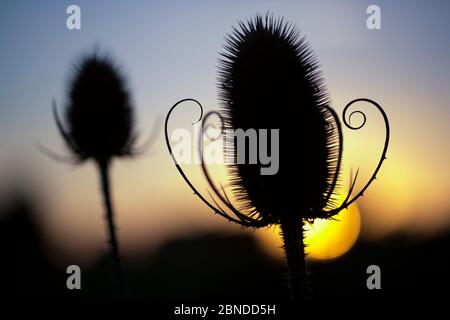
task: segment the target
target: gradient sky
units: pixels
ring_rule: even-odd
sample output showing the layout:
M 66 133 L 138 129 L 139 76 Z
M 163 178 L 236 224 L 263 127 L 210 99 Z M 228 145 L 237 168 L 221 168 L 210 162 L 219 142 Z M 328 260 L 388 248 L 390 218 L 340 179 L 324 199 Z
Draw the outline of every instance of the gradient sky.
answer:
M 91 163 L 76 168 L 49 160 L 33 147 L 37 142 L 61 153 L 66 153 L 51 116 L 51 100 L 55 97 L 61 110 L 64 106 L 66 84 L 72 65 L 80 55 L 93 49 L 95 45 L 114 55 L 129 79 L 138 118 L 136 124 L 143 137 L 149 134 L 155 120 L 164 117 L 171 105 L 182 98 L 195 97 L 211 110 L 218 108 L 215 85 L 217 60 L 225 35 L 237 21 L 251 17 L 256 13 L 270 12 L 294 23 L 308 39 L 321 64 L 333 105 L 339 113 L 352 98 L 371 97 L 383 106 L 391 122 L 392 138 L 386 162 L 377 181 L 358 204 L 361 208 L 363 236 L 378 237 L 400 230 L 420 234 L 436 233 L 450 228 L 449 116 L 450 86 L 450 3 L 443 1 L 297 1 L 165 1 L 158 4 L 148 1 L 2 1 L 0 13 L 0 185 L 1 197 L 7 197 L 13 181 L 23 179 L 37 188 L 45 202 L 44 216 L 40 219 L 50 247 L 71 257 L 79 252 L 93 256 L 97 250 L 104 250 L 104 229 L 97 175 Z M 172 166 L 161 135 L 149 155 L 131 160 L 117 161 L 113 173 L 115 201 L 123 248 L 130 254 L 155 247 L 169 236 L 198 229 L 225 228 L 241 232 L 212 214 L 194 197 Z M 357 134 L 345 130 L 345 181 L 351 168 L 361 167 L 367 176 L 373 168 L 382 146 L 383 135 L 381 117 L 369 110 L 366 128 Z M 66 8 L 70 3 L 81 6 L 82 29 L 71 31 L 66 28 Z M 367 30 L 366 25 L 366 8 L 370 3 L 381 6 L 382 30 Z M 175 124 L 188 127 L 196 115 L 195 109 L 187 107 L 177 113 Z M 201 182 L 195 168 L 191 168 L 194 180 Z

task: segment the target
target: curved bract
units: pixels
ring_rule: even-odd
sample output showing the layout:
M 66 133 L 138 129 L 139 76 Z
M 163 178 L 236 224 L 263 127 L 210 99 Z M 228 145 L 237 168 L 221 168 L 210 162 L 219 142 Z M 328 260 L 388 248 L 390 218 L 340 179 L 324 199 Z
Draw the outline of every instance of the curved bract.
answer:
M 244 215 L 238 213 L 238 216 L 236 218 L 231 216 L 225 211 L 213 200 L 216 206 L 210 203 L 195 187 L 190 181 L 182 169 L 172 151 L 169 138 L 168 129 L 168 125 L 170 117 L 175 108 L 185 102 L 193 102 L 199 107 L 200 111 L 200 115 L 198 119 L 194 124 L 199 121 L 203 121 L 203 106 L 196 99 L 187 98 L 179 101 L 172 106 L 167 115 L 165 121 L 165 135 L 166 145 L 173 161 L 178 171 L 188 185 L 199 198 L 211 209 L 216 213 L 230 221 L 237 223 L 243 226 L 250 227 L 258 227 L 263 226 L 263 224 L 259 225 L 253 224 L 245 219 L 240 220 Z M 207 176 L 208 181 L 211 182 L 210 176 Z
M 365 114 L 362 111 L 358 110 L 351 112 L 347 119 L 347 115 L 346 117 L 349 108 L 354 104 L 358 102 L 366 102 L 376 107 L 381 114 L 382 115 L 385 127 L 385 140 L 381 156 L 377 165 L 373 173 L 368 181 L 364 186 L 354 197 L 350 199 L 358 176 L 358 170 L 354 179 L 351 179 L 350 188 L 347 195 L 342 204 L 331 210 L 311 211 L 305 216 L 312 219 L 320 217 L 328 218 L 337 214 L 342 210 L 347 208 L 360 197 L 364 195 L 364 193 L 375 179 L 380 169 L 382 164 L 386 158 L 390 136 L 390 129 L 388 117 L 382 107 L 376 102 L 367 98 L 359 98 L 351 101 L 344 107 L 342 118 L 346 127 L 352 130 L 357 130 L 362 128 L 365 124 L 367 119 Z M 362 115 L 363 119 L 362 123 L 358 126 L 351 126 L 351 117 L 356 114 Z
M 222 185 L 217 187 L 209 173 L 206 162 L 202 161 L 202 170 L 208 183 L 214 194 L 219 200 L 225 204 L 227 209 L 233 213 L 235 217 L 231 216 L 213 199 L 214 205 L 205 198 L 190 181 L 173 155 L 168 132 L 168 126 L 171 115 L 175 108 L 185 102 L 192 102 L 196 103 L 200 110 L 200 115 L 196 122 L 202 121 L 202 129 L 205 129 L 207 121 L 212 115 L 218 116 L 223 124 L 223 118 L 220 113 L 213 111 L 207 112 L 205 117 L 202 105 L 196 99 L 187 98 L 179 101 L 172 106 L 165 119 L 165 136 L 166 144 L 172 159 L 178 171 L 185 181 L 198 197 L 212 209 L 216 213 L 227 219 L 229 221 L 237 223 L 243 226 L 257 228 L 276 223 L 276 221 L 260 217 L 257 219 L 238 210 L 231 202 Z M 329 210 L 311 211 L 304 214 L 304 219 L 326 218 L 330 218 L 346 208 L 363 195 L 371 183 L 375 180 L 383 162 L 386 158 L 390 135 L 390 129 L 387 116 L 381 106 L 374 101 L 366 98 L 358 98 L 348 103 L 344 109 L 343 114 L 344 123 L 350 130 L 357 130 L 362 128 L 366 121 L 366 115 L 361 111 L 355 111 L 350 114 L 347 121 L 346 113 L 351 105 L 358 102 L 367 102 L 377 107 L 383 117 L 385 125 L 386 133 L 385 141 L 381 157 L 371 177 L 364 187 L 350 200 L 358 175 L 358 170 L 354 179 L 351 178 L 350 188 L 347 195 L 342 203 L 338 206 Z M 363 124 L 355 127 L 350 124 L 350 118 L 355 114 L 361 114 L 363 117 Z M 332 111 L 339 129 L 339 136 L 342 137 L 341 126 L 336 114 Z M 333 190 L 329 190 L 324 199 L 328 199 L 332 196 Z M 200 147 L 200 155 L 203 161 L 203 149 Z M 340 144 L 340 149 L 339 154 L 342 154 L 342 144 Z M 224 126 L 222 125 L 222 134 L 224 131 Z M 339 157 L 339 165 L 341 161 L 341 157 Z M 337 173 L 334 179 L 338 179 Z M 202 142 L 198 144 L 202 147 Z M 201 135 L 197 138 L 202 139 Z M 336 181 L 332 183 L 335 185 Z

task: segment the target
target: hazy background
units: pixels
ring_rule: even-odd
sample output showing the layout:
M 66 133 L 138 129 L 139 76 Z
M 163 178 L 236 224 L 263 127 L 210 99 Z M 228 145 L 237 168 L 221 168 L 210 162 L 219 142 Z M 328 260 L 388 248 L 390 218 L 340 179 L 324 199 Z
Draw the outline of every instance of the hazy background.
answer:
M 143 140 L 151 133 L 155 120 L 164 117 L 171 105 L 182 98 L 195 97 L 210 110 L 218 108 L 215 83 L 218 54 L 222 49 L 223 39 L 240 18 L 244 20 L 256 14 L 269 12 L 284 17 L 298 26 L 309 41 L 322 66 L 334 108 L 340 113 L 347 102 L 355 98 L 364 97 L 374 99 L 384 107 L 391 124 L 391 140 L 387 158 L 377 179 L 358 203 L 361 214 L 361 239 L 374 242 L 399 233 L 418 239 L 443 236 L 450 230 L 449 110 L 450 92 L 450 44 L 447 37 L 450 27 L 450 3 L 443 1 L 238 1 L 167 1 L 158 3 L 150 1 L 1 1 L 0 17 L 0 203 L 7 203 L 19 190 L 33 198 L 39 209 L 33 216 L 42 239 L 40 246 L 51 264 L 58 267 L 74 264 L 89 266 L 96 262 L 107 249 L 97 172 L 91 162 L 77 167 L 54 162 L 36 150 L 35 144 L 40 143 L 62 154 L 68 154 L 57 131 L 51 113 L 51 100 L 55 98 L 61 111 L 65 104 L 66 85 L 73 64 L 81 54 L 91 51 L 95 45 L 114 55 L 128 77 L 137 116 L 136 124 Z M 145 254 L 154 252 L 171 239 L 206 232 L 224 231 L 240 235 L 247 232 L 215 216 L 195 197 L 176 171 L 165 148 L 162 132 L 149 153 L 138 158 L 114 162 L 113 189 L 121 247 L 126 262 L 139 262 Z M 348 180 L 349 170 L 361 167 L 361 183 L 373 169 L 382 147 L 384 135 L 381 118 L 376 112 L 367 111 L 368 121 L 364 129 L 357 133 L 345 130 L 344 181 Z M 381 6 L 382 30 L 367 30 L 366 25 L 366 8 L 370 3 Z M 82 30 L 66 29 L 66 6 L 77 3 L 81 8 Z M 176 113 L 172 127 L 181 126 L 189 128 L 198 111 L 187 105 Z M 198 184 L 202 183 L 196 167 L 185 168 Z

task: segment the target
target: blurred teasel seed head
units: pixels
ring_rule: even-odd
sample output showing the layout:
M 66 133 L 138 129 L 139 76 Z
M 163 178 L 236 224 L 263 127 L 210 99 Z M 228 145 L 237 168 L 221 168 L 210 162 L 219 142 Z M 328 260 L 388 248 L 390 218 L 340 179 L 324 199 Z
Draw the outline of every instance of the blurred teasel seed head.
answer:
M 99 161 L 107 161 L 116 156 L 123 156 L 132 155 L 136 136 L 133 127 L 133 108 L 130 95 L 125 78 L 119 69 L 108 56 L 101 56 L 97 52 L 81 59 L 74 69 L 74 74 L 69 83 L 65 116 L 66 130 L 58 117 L 54 106 L 55 117 L 59 128 L 66 144 L 79 160 L 93 159 Z
M 108 240 L 114 265 L 117 286 L 122 297 L 127 297 L 127 291 L 119 251 L 119 242 L 116 234 L 115 217 L 111 193 L 110 170 L 113 157 L 129 156 L 135 154 L 135 146 L 136 134 L 133 127 L 134 121 L 130 93 L 125 79 L 118 66 L 114 64 L 111 58 L 106 55 L 102 56 L 96 52 L 82 58 L 75 67 L 73 76 L 69 82 L 64 125 L 59 118 L 55 101 L 53 105 L 54 117 L 60 132 L 67 146 L 74 155 L 77 162 L 81 162 L 90 159 L 96 162 L 98 169 L 105 211 L 105 221 L 108 233 Z M 42 150 L 51 155 L 47 150 Z

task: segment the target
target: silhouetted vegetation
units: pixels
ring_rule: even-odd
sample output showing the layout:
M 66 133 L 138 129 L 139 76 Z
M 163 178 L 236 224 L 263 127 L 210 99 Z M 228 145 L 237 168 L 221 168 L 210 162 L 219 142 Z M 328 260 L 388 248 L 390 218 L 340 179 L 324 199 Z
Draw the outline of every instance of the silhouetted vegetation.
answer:
M 318 62 L 305 39 L 293 25 L 268 14 L 264 17 L 259 15 L 247 22 L 241 22 L 225 40 L 225 49 L 219 62 L 218 88 L 222 109 L 220 113 L 214 111 L 207 113 L 203 119 L 203 106 L 195 99 L 185 99 L 178 102 L 170 109 L 166 118 L 166 142 L 177 169 L 196 195 L 216 213 L 231 221 L 246 227 L 257 228 L 278 224 L 281 228 L 289 273 L 290 296 L 293 300 L 308 298 L 303 229 L 303 223 L 309 220 L 330 218 L 344 209 L 361 196 L 375 178 L 386 155 L 389 139 L 389 125 L 387 117 L 382 108 L 374 101 L 364 98 L 353 100 L 343 110 L 344 125 L 356 131 L 365 124 L 366 116 L 360 111 L 353 111 L 348 118 L 357 113 L 364 117 L 363 125 L 354 128 L 346 117 L 347 109 L 354 103 L 362 101 L 370 103 L 380 111 L 385 122 L 386 138 L 381 158 L 370 180 L 357 195 L 350 199 L 358 174 L 352 182 L 348 195 L 342 203 L 337 203 L 339 198 L 337 188 L 340 178 L 343 144 L 341 124 L 336 112 L 331 108 L 323 77 L 318 67 Z M 216 114 L 221 119 L 225 155 L 235 160 L 233 164 L 228 166 L 229 180 L 237 202 L 236 206 L 232 204 L 223 187 L 218 188 L 209 174 L 206 163 L 202 163 L 203 172 L 215 196 L 224 204 L 231 214 L 222 209 L 218 203 L 212 204 L 193 186 L 173 156 L 168 137 L 167 126 L 171 114 L 175 107 L 186 101 L 193 101 L 200 107 L 203 126 L 210 115 Z M 261 170 L 267 165 L 258 159 L 256 164 L 245 159 L 244 163 L 237 161 L 237 148 L 234 131 L 279 129 L 279 171 L 272 175 L 262 175 Z
M 60 132 L 68 148 L 72 151 L 76 162 L 82 162 L 89 159 L 94 160 L 98 167 L 103 195 L 109 239 L 118 286 L 124 296 L 126 291 L 120 259 L 118 242 L 115 230 L 114 215 L 110 188 L 109 171 L 114 157 L 130 156 L 133 154 L 136 137 L 133 127 L 133 110 L 130 95 L 124 78 L 116 65 L 112 62 L 111 58 L 95 53 L 83 58 L 76 68 L 75 74 L 69 85 L 68 96 L 68 104 L 66 112 L 66 129 L 59 119 L 54 105 L 54 115 Z
M 318 63 L 305 40 L 294 27 L 280 19 L 266 15 L 266 17 L 258 16 L 247 23 L 240 23 L 239 28 L 226 38 L 226 43 L 219 70 L 219 90 L 226 127 L 248 129 L 278 128 L 280 132 L 279 158 L 282 162 L 276 175 L 261 175 L 260 170 L 263 165 L 239 164 L 232 167 L 231 179 L 234 186 L 233 190 L 239 199 L 238 208 L 242 213 L 266 224 L 280 224 L 285 245 L 289 274 L 291 291 L 293 298 L 305 298 L 307 285 L 306 281 L 302 225 L 303 219 L 302 213 L 307 212 L 312 208 L 323 209 L 332 199 L 340 162 L 339 143 L 339 133 L 336 126 L 334 116 L 329 107 L 329 100 L 323 79 L 318 69 Z M 324 196 L 328 190 L 330 194 L 329 199 Z

